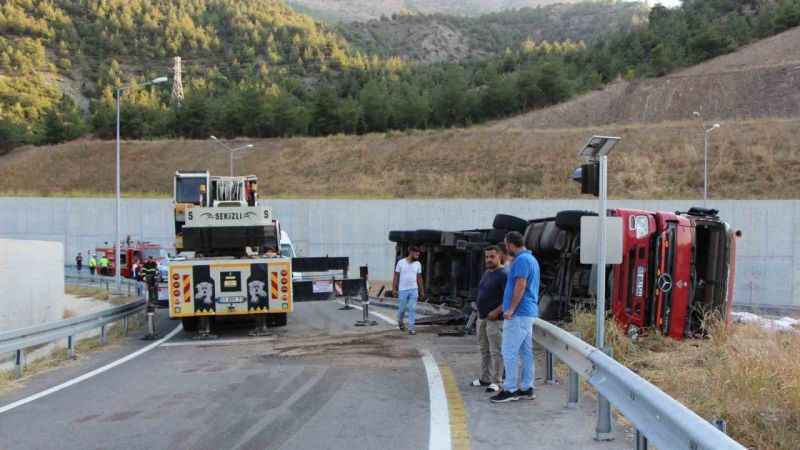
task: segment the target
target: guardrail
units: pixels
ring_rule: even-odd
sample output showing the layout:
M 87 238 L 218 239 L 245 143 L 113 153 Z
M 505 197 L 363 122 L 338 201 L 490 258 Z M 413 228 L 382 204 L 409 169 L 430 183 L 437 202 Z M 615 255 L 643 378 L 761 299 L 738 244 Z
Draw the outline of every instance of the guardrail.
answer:
M 585 378 L 605 400 L 613 404 L 637 429 L 636 449 L 645 450 L 650 442 L 660 449 L 713 450 L 735 449 L 741 450 L 745 448 L 691 410 L 598 349 L 583 341 L 579 337 L 541 319 L 536 319 L 534 327 L 535 341 L 547 350 L 547 381 L 553 381 L 552 364 L 554 356 L 570 367 L 570 377 L 568 393 L 568 407 L 577 405 L 580 390 L 578 376 Z
M 75 338 L 79 333 L 100 328 L 100 344 L 105 344 L 107 338 L 106 327 L 110 323 L 122 320 L 124 335 L 128 330 L 128 317 L 145 309 L 146 300 L 142 299 L 124 305 L 118 306 L 101 311 L 71 318 L 0 333 L 0 354 L 7 353 L 15 353 L 15 365 L 17 377 L 21 377 L 24 369 L 25 361 L 24 350 L 31 347 L 56 341 L 67 338 L 67 356 L 73 359 L 75 355 Z

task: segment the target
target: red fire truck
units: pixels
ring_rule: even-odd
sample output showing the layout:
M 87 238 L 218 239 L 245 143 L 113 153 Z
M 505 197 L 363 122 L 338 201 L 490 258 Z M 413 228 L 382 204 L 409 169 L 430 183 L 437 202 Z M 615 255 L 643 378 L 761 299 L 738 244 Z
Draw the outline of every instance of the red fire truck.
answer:
M 121 275 L 126 278 L 133 278 L 133 265 L 137 260 L 142 263 L 150 256 L 158 260 L 167 256 L 167 251 L 158 244 L 147 242 L 135 242 L 137 243 L 123 244 L 120 248 L 120 253 Z M 107 273 L 100 273 L 103 275 L 114 275 L 115 271 L 115 248 L 111 246 L 109 247 L 100 247 L 96 248 L 97 259 L 104 255 L 108 258 L 109 262 Z

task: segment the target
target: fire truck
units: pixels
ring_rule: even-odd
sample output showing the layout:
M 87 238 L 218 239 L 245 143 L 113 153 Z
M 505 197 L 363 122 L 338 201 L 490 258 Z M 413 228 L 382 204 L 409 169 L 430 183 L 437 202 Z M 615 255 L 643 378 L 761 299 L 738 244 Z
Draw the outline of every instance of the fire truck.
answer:
M 147 242 L 133 242 L 135 243 L 123 244 L 120 248 L 121 276 L 128 278 L 133 278 L 133 265 L 137 260 L 143 263 L 147 258 L 151 256 L 156 259 L 161 259 L 167 256 L 167 251 L 158 244 Z M 109 265 L 106 273 L 102 273 L 102 275 L 113 275 L 115 272 L 115 249 L 112 245 L 108 247 L 97 247 L 96 252 L 97 256 L 104 255 L 109 259 Z
M 288 313 L 293 311 L 292 260 L 279 254 L 280 224 L 269 207 L 260 204 L 257 192 L 257 178 L 253 176 L 239 176 L 235 177 L 213 176 L 207 171 L 195 172 L 177 171 L 174 178 L 174 217 L 176 250 L 179 257 L 169 263 L 169 312 L 171 318 L 181 320 L 186 331 L 199 331 L 201 335 L 208 335 L 212 318 L 228 316 L 257 318 L 258 326 L 253 334 L 265 332 L 267 325 L 286 326 Z

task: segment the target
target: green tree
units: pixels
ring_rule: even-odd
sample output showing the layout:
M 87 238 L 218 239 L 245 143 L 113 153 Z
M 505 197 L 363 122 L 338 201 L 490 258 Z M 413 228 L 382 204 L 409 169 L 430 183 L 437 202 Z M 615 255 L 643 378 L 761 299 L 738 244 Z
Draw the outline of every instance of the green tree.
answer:
M 374 79 L 365 84 L 359 95 L 359 101 L 363 113 L 364 121 L 367 131 L 385 131 L 388 127 L 390 115 L 388 97 L 385 83 Z
M 76 103 L 68 96 L 64 93 L 59 102 L 46 110 L 43 122 L 43 142 L 49 144 L 58 143 L 78 138 L 86 132 L 86 126 L 83 120 L 81 112 Z

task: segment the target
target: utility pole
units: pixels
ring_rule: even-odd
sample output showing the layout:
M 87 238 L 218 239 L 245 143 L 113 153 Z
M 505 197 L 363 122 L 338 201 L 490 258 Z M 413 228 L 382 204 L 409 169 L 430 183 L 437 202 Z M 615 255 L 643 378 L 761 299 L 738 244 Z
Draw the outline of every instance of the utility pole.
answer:
M 173 80 L 171 96 L 172 100 L 179 105 L 181 104 L 184 98 L 183 88 L 182 83 L 182 72 L 181 57 L 177 55 L 174 59 L 174 64 L 173 71 L 174 75 Z
M 121 264 L 120 250 L 121 244 L 120 230 L 121 216 L 121 176 L 120 161 L 121 157 L 120 152 L 120 99 L 123 92 L 132 86 L 120 86 L 116 88 L 116 139 L 115 152 L 116 156 L 115 167 L 115 186 L 115 241 L 114 245 L 115 251 L 115 285 L 117 293 L 121 292 Z M 159 77 L 142 84 L 138 87 L 164 83 L 168 81 L 168 77 Z

